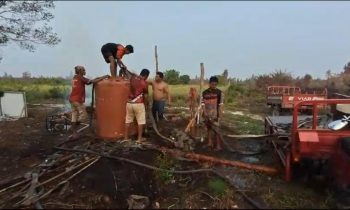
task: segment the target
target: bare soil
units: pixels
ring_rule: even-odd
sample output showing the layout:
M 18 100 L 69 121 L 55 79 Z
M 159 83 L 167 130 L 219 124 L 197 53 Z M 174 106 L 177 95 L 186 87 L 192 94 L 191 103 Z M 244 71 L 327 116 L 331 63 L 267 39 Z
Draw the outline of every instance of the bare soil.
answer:
M 273 177 L 260 173 L 232 167 L 216 166 L 206 163 L 197 163 L 175 160 L 168 163 L 178 170 L 185 170 L 212 167 L 226 174 L 235 186 L 233 187 L 225 181 L 224 192 L 220 194 L 213 188 L 211 183 L 218 183 L 219 177 L 211 173 L 201 173 L 186 175 L 165 175 L 155 171 L 123 162 L 102 158 L 100 160 L 69 182 L 67 189 L 62 196 L 57 192 L 52 193 L 49 197 L 42 200 L 41 205 L 45 208 L 82 208 L 86 209 L 105 208 L 128 208 L 127 198 L 131 195 L 139 195 L 148 197 L 150 201 L 149 208 L 253 208 L 237 191 L 243 191 L 250 197 L 263 206 L 273 208 L 335 208 L 332 193 L 327 185 L 318 183 L 314 184 L 309 184 L 299 180 L 287 184 L 282 178 L 282 174 Z M 2 183 L 15 177 L 23 175 L 45 160 L 50 154 L 54 153 L 53 147 L 67 138 L 67 134 L 61 133 L 49 133 L 45 127 L 45 120 L 48 114 L 59 111 L 60 108 L 56 108 L 41 106 L 29 106 L 29 117 L 13 121 L 0 121 L 0 162 L 1 166 L 0 179 Z M 222 152 L 214 152 L 205 147 L 205 142 L 196 141 L 195 152 L 233 160 L 237 160 L 281 168 L 277 157 L 270 146 L 266 144 L 264 140 L 240 140 L 226 139 L 232 147 L 243 150 L 261 149 L 262 153 L 252 156 L 234 154 L 226 151 Z M 159 167 L 159 158 L 162 154 L 156 151 L 132 149 L 117 153 L 119 156 L 135 160 Z M 163 124 L 160 130 L 167 137 L 173 128 L 184 130 L 188 121 L 181 118 L 174 118 L 172 120 Z M 88 141 L 99 141 L 94 139 L 92 131 L 86 131 L 81 139 L 73 143 L 66 144 L 67 148 Z M 161 139 L 151 131 L 147 134 L 150 141 L 155 144 L 162 144 Z M 195 135 L 205 137 L 205 131 L 197 131 Z M 226 127 L 225 133 L 235 133 Z

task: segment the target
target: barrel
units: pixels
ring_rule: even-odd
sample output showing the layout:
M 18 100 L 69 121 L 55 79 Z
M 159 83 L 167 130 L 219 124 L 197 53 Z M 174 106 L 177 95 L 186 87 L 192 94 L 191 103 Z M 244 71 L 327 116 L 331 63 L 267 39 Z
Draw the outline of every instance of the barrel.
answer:
M 108 140 L 114 140 L 121 139 L 124 135 L 125 127 L 126 105 L 128 99 L 128 95 L 130 91 L 130 82 L 120 77 L 115 78 L 111 78 L 103 80 L 99 82 L 95 86 L 95 112 L 96 118 L 95 131 L 96 137 Z M 129 136 L 136 134 L 136 121 L 129 130 Z

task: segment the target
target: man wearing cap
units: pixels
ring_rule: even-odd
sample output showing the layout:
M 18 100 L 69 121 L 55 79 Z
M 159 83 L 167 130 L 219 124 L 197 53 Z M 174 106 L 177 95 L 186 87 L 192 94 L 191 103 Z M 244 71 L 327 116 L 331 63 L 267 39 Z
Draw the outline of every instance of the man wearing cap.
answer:
M 72 118 L 71 120 L 72 124 L 73 136 L 71 137 L 75 138 L 77 134 L 76 135 L 76 130 L 78 126 L 81 122 L 85 122 L 87 119 L 87 114 L 86 109 L 84 105 L 85 99 L 85 85 L 89 85 L 93 83 L 99 82 L 99 81 L 109 77 L 109 75 L 107 75 L 90 80 L 85 77 L 84 77 L 86 73 L 85 68 L 82 66 L 76 66 L 74 67 L 75 71 L 75 74 L 72 80 L 72 89 L 71 93 L 69 97 L 69 101 L 71 105 L 72 111 Z
M 134 52 L 133 46 L 131 45 L 126 45 L 125 48 L 122 44 L 108 43 L 104 45 L 103 45 L 101 49 L 102 54 L 106 62 L 106 63 L 110 63 L 110 69 L 111 75 L 112 77 L 116 77 L 117 69 L 117 65 L 119 65 L 120 69 L 119 76 L 125 75 L 125 72 L 122 71 L 122 69 L 127 69 L 127 68 L 124 64 L 121 59 L 122 59 L 124 55 L 129 54 Z

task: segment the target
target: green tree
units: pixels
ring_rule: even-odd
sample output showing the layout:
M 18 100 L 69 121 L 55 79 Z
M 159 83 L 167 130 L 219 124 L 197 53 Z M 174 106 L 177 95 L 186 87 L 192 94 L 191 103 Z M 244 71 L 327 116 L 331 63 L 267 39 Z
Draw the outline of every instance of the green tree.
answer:
M 344 73 L 346 74 L 350 74 L 350 62 L 346 64 L 343 69 L 344 69 Z
M 276 70 L 275 72 L 268 74 L 259 75 L 255 77 L 256 81 L 256 87 L 259 89 L 264 90 L 270 85 L 292 85 L 293 81 L 293 76 L 292 78 L 291 73 L 284 71 L 280 70 Z
M 350 87 L 350 75 L 346 74 L 342 77 L 342 79 L 344 84 L 348 87 Z
M 229 70 L 225 69 L 222 75 L 227 81 L 228 78 L 228 71 Z
M 228 81 L 223 75 L 216 75 L 217 79 L 218 78 L 220 86 L 221 85 L 225 85 L 229 82 Z
M 179 77 L 180 73 L 177 71 L 173 69 L 169 70 L 167 70 L 164 72 L 164 76 L 165 80 L 169 83 L 167 84 L 178 84 L 179 82 Z
M 308 87 L 310 84 L 312 80 L 312 76 L 310 74 L 306 74 L 303 79 L 303 83 L 305 87 Z
M 32 53 L 35 49 L 35 44 L 43 44 L 51 46 L 58 44 L 60 40 L 57 35 L 48 24 L 54 17 L 50 10 L 54 8 L 54 2 L 51 0 L 44 1 L 0 1 L 0 44 L 4 46 L 10 43 L 16 43 L 23 49 L 29 50 Z
M 188 75 L 181 75 L 179 78 L 180 82 L 183 84 L 189 84 L 190 80 L 190 76 Z
M 326 76 L 327 80 L 331 78 L 332 77 L 332 73 L 330 69 L 326 71 Z

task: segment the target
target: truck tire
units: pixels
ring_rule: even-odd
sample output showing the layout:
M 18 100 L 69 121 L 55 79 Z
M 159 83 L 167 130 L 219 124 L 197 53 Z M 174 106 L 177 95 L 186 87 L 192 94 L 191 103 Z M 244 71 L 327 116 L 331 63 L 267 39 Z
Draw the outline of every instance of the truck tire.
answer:
M 341 141 L 341 148 L 346 154 L 350 156 L 350 137 L 344 137 L 346 138 L 342 138 Z

